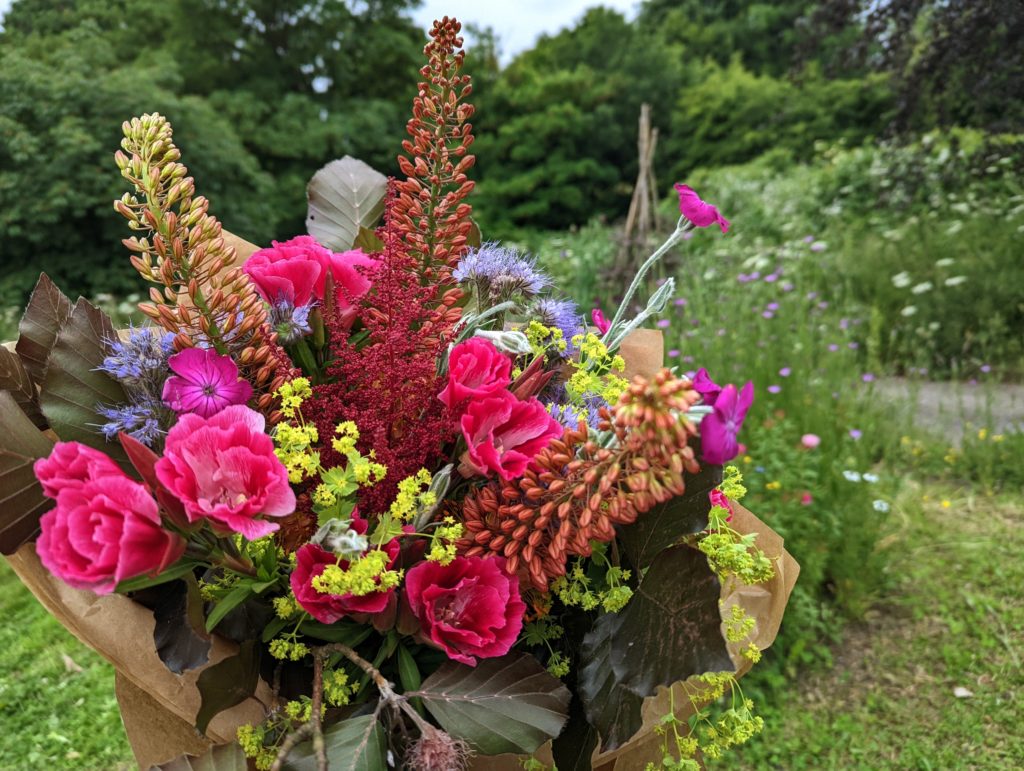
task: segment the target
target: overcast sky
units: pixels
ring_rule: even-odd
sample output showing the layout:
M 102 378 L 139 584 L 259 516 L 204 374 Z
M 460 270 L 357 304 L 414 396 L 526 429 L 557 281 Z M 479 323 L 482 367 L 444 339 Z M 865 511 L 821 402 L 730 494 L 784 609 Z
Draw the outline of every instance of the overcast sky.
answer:
M 632 17 L 640 0 L 423 0 L 422 6 L 412 14 L 415 19 L 423 28 L 428 28 L 433 19 L 446 15 L 455 16 L 464 22 L 493 27 L 499 35 L 502 51 L 502 60 L 506 62 L 517 53 L 531 46 L 541 33 L 553 33 L 573 24 L 587 8 L 601 5 L 617 9 Z M 0 17 L 10 8 L 12 0 L 0 0 Z

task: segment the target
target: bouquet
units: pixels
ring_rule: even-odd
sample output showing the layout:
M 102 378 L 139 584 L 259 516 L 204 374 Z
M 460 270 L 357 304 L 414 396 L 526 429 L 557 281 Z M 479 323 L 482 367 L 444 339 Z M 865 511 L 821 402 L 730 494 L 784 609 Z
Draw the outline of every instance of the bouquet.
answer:
M 693 227 L 729 226 L 717 209 L 680 184 L 680 225 L 642 267 L 610 319 L 595 307 L 588 321 L 528 254 L 480 238 L 469 205 L 473 109 L 456 20 L 435 22 L 396 181 L 347 156 L 324 167 L 309 184 L 309 233 L 259 250 L 224 232 L 182 164 L 167 120 L 153 113 L 127 122 L 116 162 L 130 189 L 114 206 L 129 223 L 131 264 L 154 288 L 139 309 L 149 323 L 121 330 L 84 298 L 72 303 L 43 274 L 26 310 L 16 346 L 0 354 L 0 545 L 46 605 L 118 666 L 118 694 L 139 706 L 123 713 L 140 761 L 190 769 L 140 735 L 168 733 L 183 717 L 188 728 L 177 752 L 207 752 L 204 768 L 297 769 L 499 768 L 497 755 L 512 754 L 527 767 L 589 768 L 646 742 L 649 768 L 692 768 L 762 729 L 736 681 L 774 637 L 796 570 L 777 537 L 738 504 L 744 492 L 739 472 L 727 464 L 739 451 L 737 435 L 753 397 L 752 386 L 717 385 L 704 369 L 689 377 L 661 368 L 660 336 L 642 327 L 672 300 L 672 279 L 638 305 L 648 270 Z M 32 573 L 39 564 L 63 584 Z

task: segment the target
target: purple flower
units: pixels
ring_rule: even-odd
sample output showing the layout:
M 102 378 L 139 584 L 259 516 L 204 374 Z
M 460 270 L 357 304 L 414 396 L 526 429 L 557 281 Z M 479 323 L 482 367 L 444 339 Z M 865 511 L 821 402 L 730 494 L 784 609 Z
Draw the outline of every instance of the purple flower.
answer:
M 820 301 L 817 305 L 818 308 L 823 310 L 828 308 L 830 304 L 826 301 Z
M 853 342 L 848 343 L 847 347 L 851 350 L 855 350 L 859 348 L 859 344 L 855 341 L 851 341 Z
M 784 367 L 780 369 L 778 374 L 782 377 L 789 377 L 791 373 L 791 367 Z
M 991 366 L 987 364 L 985 364 L 980 367 L 980 371 L 985 374 L 987 374 L 991 372 Z
M 673 303 L 678 307 L 685 307 L 688 303 L 687 298 L 677 298 Z
M 826 243 L 818 241 L 811 244 L 810 249 L 813 252 L 820 252 L 826 250 Z
M 294 306 L 287 299 L 283 298 L 270 307 L 270 322 L 272 327 L 278 334 L 278 342 L 283 345 L 290 345 L 297 342 L 304 336 L 313 333 L 309 321 L 309 315 L 312 309 L 312 305 L 304 305 Z
M 815 237 L 812 235 L 808 235 L 803 238 L 804 243 L 810 243 L 814 241 Z
M 670 327 L 670 321 L 667 319 L 661 319 L 656 322 L 656 326 L 662 329 Z
M 779 277 L 777 273 L 772 273 L 764 277 L 764 281 L 768 283 L 773 283 L 777 281 Z
M 782 389 L 780 385 L 772 384 L 767 387 L 767 390 L 769 393 L 776 394 L 780 393 Z
M 772 311 L 777 311 L 780 307 L 778 303 L 776 302 L 771 302 L 766 306 L 767 310 Z
M 156 329 L 145 327 L 138 329 L 130 329 L 128 340 L 114 339 L 106 341 L 106 347 L 109 352 L 98 369 L 105 372 L 126 386 L 144 388 L 161 383 L 166 374 L 167 358 L 173 351 L 174 333 L 161 333 Z
M 828 345 L 828 350 L 832 352 L 835 352 L 839 350 L 839 348 L 838 344 L 833 343 Z
M 474 283 L 480 296 L 496 301 L 501 301 L 520 294 L 535 295 L 550 284 L 549 277 L 537 268 L 534 258 L 521 254 L 513 248 L 505 247 L 495 242 L 486 242 L 476 249 L 471 249 L 459 262 L 452 274 L 457 281 L 464 283 Z
M 849 430 L 848 435 L 855 441 L 859 441 L 862 437 L 862 431 L 858 429 L 854 428 Z
M 543 298 L 536 301 L 533 307 L 533 314 L 543 326 L 560 329 L 567 346 L 564 354 L 567 358 L 575 352 L 575 348 L 571 342 L 572 338 L 584 333 L 584 324 L 576 304 L 570 300 L 561 300 L 550 298 Z
M 751 281 L 752 280 L 755 280 L 760 279 L 761 275 L 759 271 L 754 271 L 756 272 L 751 273 L 749 277 Z
M 774 318 L 775 314 L 770 310 L 764 310 L 761 315 L 766 319 L 770 319 Z
M 861 378 L 863 382 L 868 383 L 875 381 L 875 375 L 869 372 L 863 374 Z
M 693 380 L 693 387 L 703 398 L 704 403 L 708 405 L 713 405 L 723 389 L 713 381 L 706 369 L 702 367 L 697 372 Z
M 701 422 L 700 429 L 702 452 L 704 461 L 711 464 L 723 464 L 739 455 L 739 445 L 737 437 L 754 397 L 753 383 L 748 381 L 739 393 L 734 385 L 730 384 L 723 388 L 715 401 L 712 412 L 705 416 Z
M 252 388 L 248 382 L 240 379 L 237 366 L 229 356 L 219 354 L 211 349 L 190 348 L 182 351 L 169 358 L 168 364 L 174 373 L 164 384 L 163 399 L 176 413 L 195 413 L 204 418 L 209 418 L 228 406 L 244 404 L 252 397 Z
M 729 222 L 724 218 L 716 207 L 703 201 L 693 189 L 685 185 L 677 183 L 674 186 L 679 196 L 679 207 L 682 215 L 697 227 L 707 227 L 718 223 L 723 234 L 728 232 Z
M 791 292 L 794 288 L 794 284 L 790 282 L 783 282 L 780 286 L 783 292 Z
M 814 300 L 818 297 L 818 293 L 815 291 L 807 292 L 806 299 L 810 300 Z
M 738 282 L 743 283 L 748 283 L 753 279 L 745 273 L 740 273 L 737 277 Z
M 682 362 L 685 363 L 693 363 L 694 361 L 694 357 L 689 355 L 682 357 Z
M 679 349 L 670 349 L 667 353 L 668 357 L 670 358 L 674 358 L 679 357 L 680 353 Z
M 108 421 L 99 428 L 108 441 L 114 441 L 121 432 L 126 433 L 149 447 L 164 433 L 162 418 L 166 418 L 166 413 L 158 401 L 145 395 L 137 395 L 131 402 L 112 406 L 98 405 L 95 411 Z

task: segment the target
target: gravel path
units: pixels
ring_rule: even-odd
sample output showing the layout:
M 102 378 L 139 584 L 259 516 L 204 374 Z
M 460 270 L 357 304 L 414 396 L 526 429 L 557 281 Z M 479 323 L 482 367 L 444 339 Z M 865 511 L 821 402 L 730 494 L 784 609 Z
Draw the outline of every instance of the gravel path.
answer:
M 948 382 L 929 382 L 911 381 L 900 378 L 887 378 L 874 383 L 876 393 L 885 401 L 916 402 L 916 413 L 923 429 L 950 431 L 955 442 L 959 442 L 963 435 L 966 422 L 976 426 L 989 426 L 994 432 L 1024 431 L 1024 385 L 1014 384 L 985 385 Z

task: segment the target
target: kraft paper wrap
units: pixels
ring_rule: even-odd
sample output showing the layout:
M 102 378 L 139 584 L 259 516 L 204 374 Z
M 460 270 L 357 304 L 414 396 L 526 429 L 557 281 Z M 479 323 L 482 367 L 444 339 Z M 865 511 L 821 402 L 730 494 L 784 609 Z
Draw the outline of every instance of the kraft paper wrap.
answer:
M 152 612 L 121 595 L 100 596 L 71 588 L 51 575 L 40 563 L 32 543 L 27 543 L 8 559 L 16 574 L 51 614 L 76 637 L 108 660 L 115 668 L 115 690 L 127 736 L 140 768 L 146 769 L 185 754 L 202 754 L 211 744 L 233 741 L 238 725 L 262 722 L 273 697 L 270 687 L 261 679 L 255 695 L 236 707 L 216 715 L 203 738 L 192 725 L 201 700 L 195 684 L 201 668 L 178 676 L 166 669 L 156 653 L 152 636 L 155 623 Z M 742 506 L 734 505 L 733 527 L 740 533 L 758 532 L 758 544 L 769 557 L 776 558 L 777 574 L 769 583 L 753 587 L 722 587 L 723 615 L 732 605 L 738 602 L 757 623 L 751 640 L 762 650 L 770 646 L 775 638 L 789 597 L 800 568 L 783 547 L 782 539 Z M 660 738 L 653 732 L 659 718 L 669 710 L 668 690 L 663 689 L 643 703 L 643 726 L 632 740 L 615 751 L 593 754 L 592 767 L 601 771 L 642 771 L 647 762 L 660 760 Z M 650 376 L 664 365 L 663 335 L 657 330 L 637 329 L 623 341 L 620 351 L 626 362 L 625 377 Z M 472 771 L 520 771 L 521 765 L 515 755 L 477 757 L 471 766 Z M 208 666 L 234 654 L 238 645 L 214 635 Z M 225 231 L 224 239 L 238 251 L 238 265 L 258 247 Z M 739 653 L 740 644 L 730 644 L 730 653 L 740 675 L 751 667 Z M 535 755 L 548 764 L 552 763 L 549 743 Z M 676 684 L 676 703 L 689 705 L 681 684 Z M 677 712 L 685 719 L 688 708 Z

